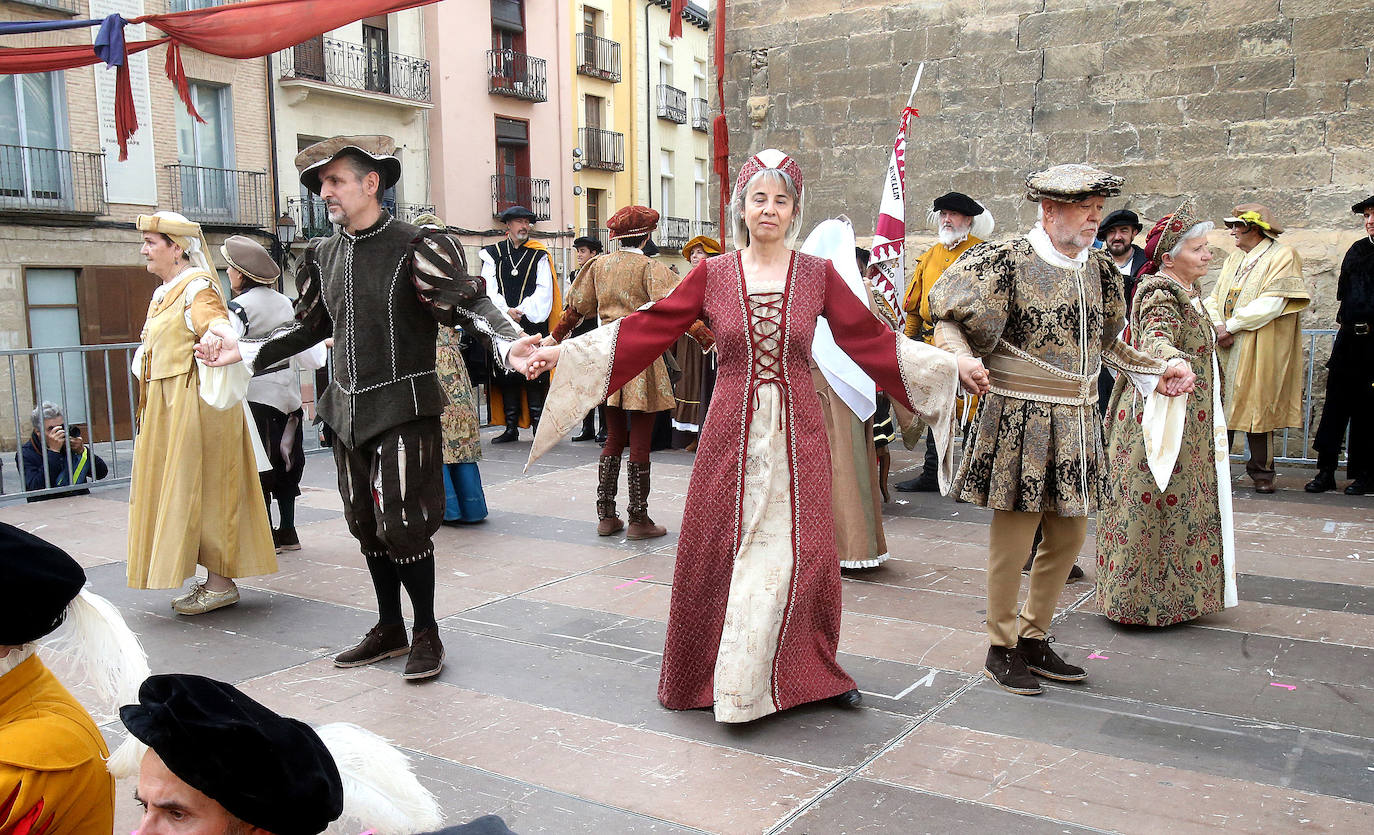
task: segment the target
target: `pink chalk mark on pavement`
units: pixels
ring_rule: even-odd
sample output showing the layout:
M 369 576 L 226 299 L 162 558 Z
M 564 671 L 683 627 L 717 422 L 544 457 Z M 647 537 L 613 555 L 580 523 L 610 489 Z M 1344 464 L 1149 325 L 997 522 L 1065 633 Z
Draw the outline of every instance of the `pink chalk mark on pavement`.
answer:
M 616 591 L 644 580 L 650 579 L 654 575 L 644 575 L 644 576 L 629 581 L 615 587 Z
M 1094 652 L 1088 656 L 1089 660 L 1096 659 L 1105 660 L 1109 660 L 1109 656 L 1102 655 L 1097 653 L 1098 652 Z
M 1270 682 L 1270 686 L 1276 687 L 1283 688 L 1289 691 L 1294 691 L 1297 689 L 1296 686 L 1274 682 Z

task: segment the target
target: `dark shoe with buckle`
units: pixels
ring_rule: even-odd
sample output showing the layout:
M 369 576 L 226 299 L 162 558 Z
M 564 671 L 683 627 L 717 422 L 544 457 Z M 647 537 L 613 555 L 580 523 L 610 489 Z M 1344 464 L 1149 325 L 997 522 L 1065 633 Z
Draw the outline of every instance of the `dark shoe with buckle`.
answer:
M 895 485 L 895 489 L 900 492 L 938 492 L 939 488 L 937 477 L 932 476 L 928 477 L 925 473 L 916 478 L 900 482 Z
M 382 660 L 407 654 L 411 650 L 403 623 L 385 624 L 379 623 L 371 629 L 357 645 L 338 654 L 333 661 L 335 667 L 346 668 L 362 666 Z
M 507 425 L 504 431 L 498 436 L 492 440 L 492 444 L 501 444 L 513 442 L 518 440 L 518 427 Z
M 1088 674 L 1084 669 L 1067 663 L 1054 652 L 1050 645 L 1054 640 L 1052 636 L 1048 636 L 1044 639 L 1035 639 L 1021 636 L 1015 651 L 1020 655 L 1029 671 L 1045 678 L 1066 682 L 1075 682 L 1085 680 Z
M 437 676 L 442 670 L 445 654 L 437 625 L 423 630 L 416 630 L 409 651 L 409 656 L 402 678 L 409 680 L 422 680 Z
M 1042 689 L 1016 648 L 993 645 L 989 648 L 983 674 L 1003 689 L 1019 695 L 1040 695 Z
M 1364 478 L 1357 478 L 1343 490 L 1345 495 L 1365 495 L 1371 492 L 1371 486 L 1368 480 Z
M 1337 488 L 1334 471 L 1331 470 L 1319 469 L 1315 477 L 1304 486 L 1304 490 L 1309 493 L 1321 493 L 1333 490 Z
M 301 546 L 295 527 L 290 528 L 279 528 L 273 530 L 273 536 L 276 553 L 281 553 L 291 551 L 301 551 Z
M 1254 489 L 1257 494 L 1273 494 L 1276 492 L 1273 480 L 1272 478 L 1256 478 L 1254 481 Z
M 830 698 L 831 703 L 837 706 L 845 708 L 858 708 L 862 703 L 862 695 L 859 690 L 854 689 Z

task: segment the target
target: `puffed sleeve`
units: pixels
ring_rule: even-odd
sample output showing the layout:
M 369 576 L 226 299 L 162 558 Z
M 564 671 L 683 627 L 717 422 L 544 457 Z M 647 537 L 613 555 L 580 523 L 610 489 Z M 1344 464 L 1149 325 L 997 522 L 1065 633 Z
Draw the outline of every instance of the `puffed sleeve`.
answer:
M 1005 327 L 1015 285 L 1015 254 L 1010 242 L 978 244 L 967 251 L 957 261 L 944 271 L 929 291 L 930 310 L 934 322 L 956 326 L 974 356 L 986 356 L 996 348 Z

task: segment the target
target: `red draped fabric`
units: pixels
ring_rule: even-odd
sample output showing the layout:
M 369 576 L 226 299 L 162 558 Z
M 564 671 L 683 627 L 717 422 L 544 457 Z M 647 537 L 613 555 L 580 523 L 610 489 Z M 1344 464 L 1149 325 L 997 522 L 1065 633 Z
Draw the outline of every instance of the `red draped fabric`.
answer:
M 223 57 L 241 59 L 263 57 L 358 20 L 426 5 L 439 0 L 247 0 L 234 4 L 167 14 L 145 15 L 126 21 L 131 24 L 148 24 L 166 33 L 167 37 L 126 44 L 125 54 L 133 54 L 166 42 L 168 48 L 165 71 L 188 110 L 197 119 L 179 52 L 183 45 Z M 100 60 L 94 46 L 62 46 L 0 50 L 0 73 L 44 72 L 88 66 Z M 117 70 L 115 121 L 121 161 L 127 157 L 127 140 L 138 129 L 127 61 L 121 61 Z

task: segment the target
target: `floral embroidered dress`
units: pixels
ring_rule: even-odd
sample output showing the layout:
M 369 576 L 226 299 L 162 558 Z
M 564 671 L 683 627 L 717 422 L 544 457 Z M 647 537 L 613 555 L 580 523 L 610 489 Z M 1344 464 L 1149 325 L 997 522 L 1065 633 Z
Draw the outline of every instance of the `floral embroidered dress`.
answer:
M 808 366 L 817 317 L 826 316 L 840 346 L 894 398 L 920 414 L 933 427 L 942 458 L 942 483 L 947 483 L 957 376 L 954 356 L 894 334 L 850 291 L 828 260 L 794 253 L 786 280 L 776 286 L 745 279 L 739 254 L 708 259 L 693 269 L 670 295 L 655 304 L 563 344 L 561 358 L 530 460 L 534 460 L 581 420 L 586 411 L 642 371 L 700 317 L 715 332 L 720 372 L 702 434 L 682 519 L 658 699 L 671 710 L 714 706 L 717 721 L 742 722 L 853 690 L 855 683 L 836 662 L 841 610 L 840 579 L 831 511 L 829 455 L 824 419 Z
M 1163 275 L 1143 278 L 1137 293 L 1132 325 L 1135 346 L 1165 361 L 1186 361 L 1198 378 L 1194 390 L 1187 397 L 1142 396 L 1119 377 L 1107 410 L 1109 487 L 1097 523 L 1097 601 L 1105 617 L 1120 623 L 1159 626 L 1177 624 L 1237 604 L 1229 470 L 1215 334 L 1203 305 L 1174 280 Z
M 436 369 L 440 384 L 450 402 L 441 416 L 444 464 L 472 463 L 481 460 L 480 425 L 473 390 L 461 350 L 461 334 L 455 329 L 440 326 L 437 340 Z

